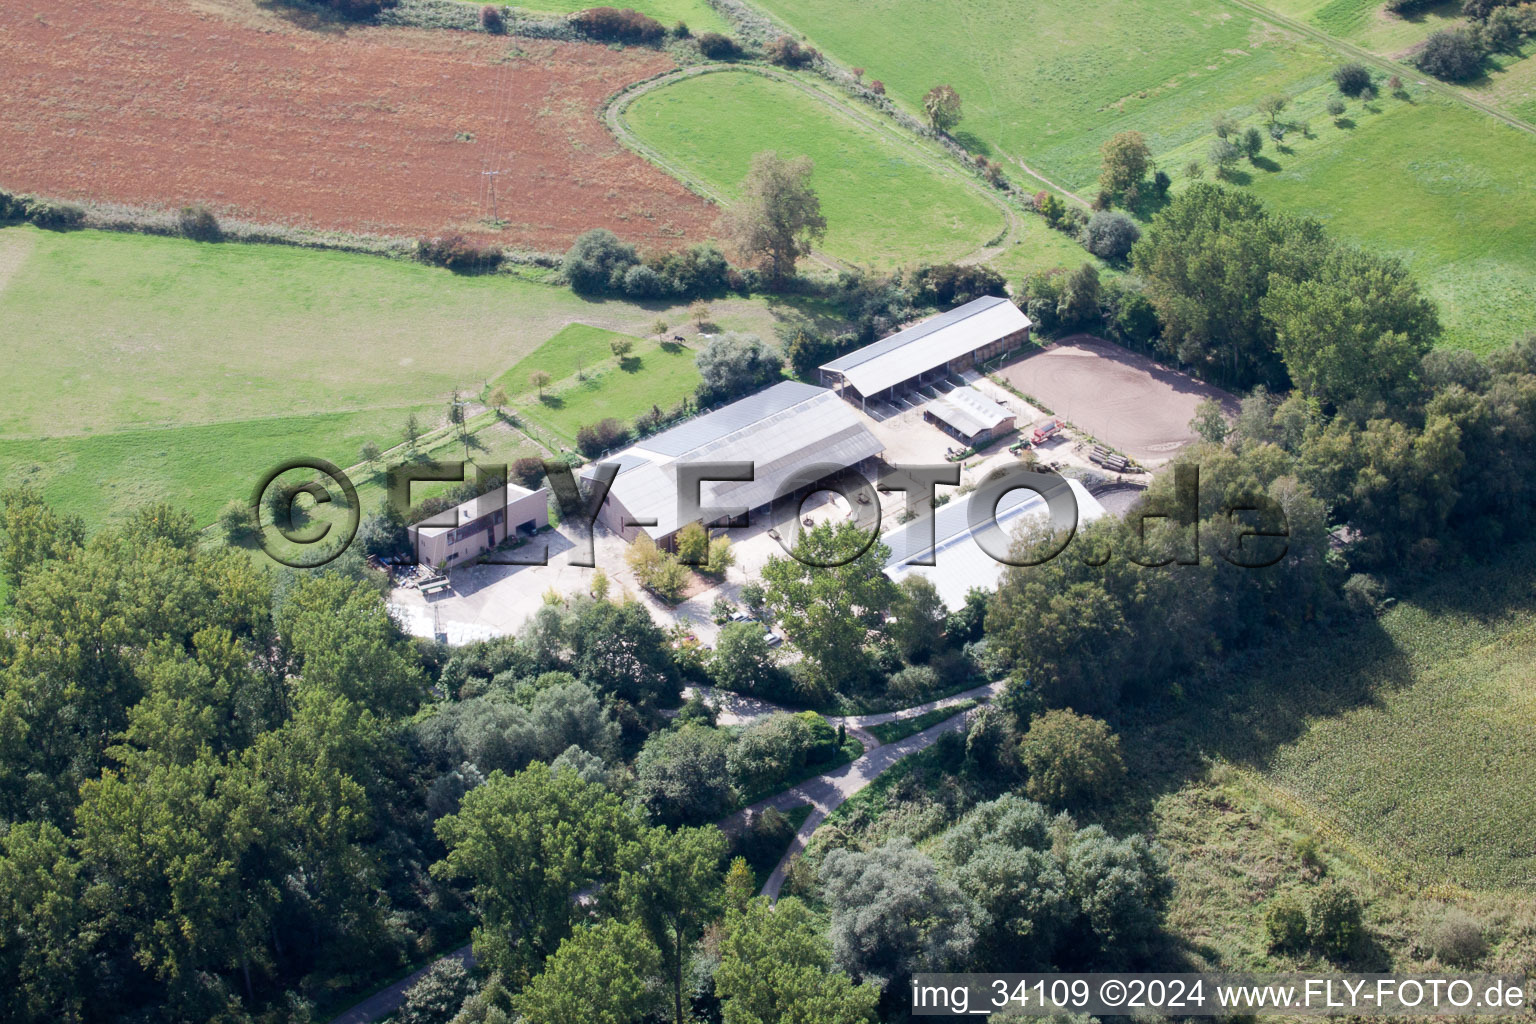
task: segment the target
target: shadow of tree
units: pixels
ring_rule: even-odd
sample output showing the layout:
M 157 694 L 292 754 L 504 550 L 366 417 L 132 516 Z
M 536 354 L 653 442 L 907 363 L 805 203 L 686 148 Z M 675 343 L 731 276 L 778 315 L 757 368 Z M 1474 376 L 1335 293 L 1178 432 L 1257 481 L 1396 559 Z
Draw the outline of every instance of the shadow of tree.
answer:
M 1267 173 L 1274 173 L 1281 170 L 1281 166 L 1274 160 L 1266 156 L 1259 155 L 1252 158 L 1250 162 L 1255 167 Z

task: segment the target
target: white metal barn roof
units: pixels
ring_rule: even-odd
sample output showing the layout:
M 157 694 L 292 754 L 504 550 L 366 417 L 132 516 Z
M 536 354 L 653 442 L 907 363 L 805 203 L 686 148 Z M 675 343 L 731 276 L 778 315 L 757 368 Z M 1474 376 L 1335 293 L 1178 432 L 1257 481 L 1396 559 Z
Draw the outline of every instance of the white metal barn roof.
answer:
M 755 465 L 755 480 L 739 482 L 707 482 L 701 485 L 700 503 L 703 507 L 753 509 L 769 504 L 792 473 L 823 463 L 841 470 L 879 454 L 885 448 L 855 411 L 828 389 L 787 381 L 641 442 L 617 456 L 622 465 L 634 458 L 645 461 L 621 469 L 609 492 L 635 520 L 656 519 L 656 525 L 643 527 L 652 537 L 664 537 L 680 528 L 677 468 L 682 463 L 749 461 Z
M 1007 299 L 989 296 L 974 300 L 873 343 L 821 366 L 820 370 L 838 372 L 863 395 L 873 395 L 904 381 L 945 365 L 953 360 L 1031 326 L 1030 319 Z
M 994 430 L 1003 423 L 1014 418 L 1015 414 L 970 386 L 961 386 L 929 402 L 925 410 L 954 427 L 968 438 L 984 431 Z
M 974 586 L 990 590 L 996 588 L 1006 567 L 995 560 L 976 543 L 968 521 L 969 505 L 976 492 L 971 492 L 940 507 L 934 515 L 934 543 L 931 549 L 915 524 L 900 525 L 881 539 L 892 549 L 884 571 L 895 582 L 914 574 L 928 577 L 949 609 L 954 610 L 963 606 L 967 592 Z M 1011 537 L 1045 523 L 1048 515 L 1044 499 L 1033 491 L 1019 489 L 1006 493 L 997 505 L 996 522 Z M 1077 502 L 1079 528 L 1105 515 L 1105 508 L 1076 480 L 1066 480 Z M 909 564 L 931 550 L 935 564 L 930 566 Z

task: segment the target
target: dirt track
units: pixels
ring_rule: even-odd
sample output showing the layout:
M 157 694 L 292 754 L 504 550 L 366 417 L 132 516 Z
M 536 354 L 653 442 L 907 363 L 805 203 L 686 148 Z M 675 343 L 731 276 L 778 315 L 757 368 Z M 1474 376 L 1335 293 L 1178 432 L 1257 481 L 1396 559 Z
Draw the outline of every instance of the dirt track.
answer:
M 110 0 L 76 5 L 10 0 L 0 14 L 0 187 L 64 197 L 169 206 L 204 200 L 226 216 L 327 230 L 416 236 L 449 228 L 486 231 L 477 222 L 492 215 L 485 170 L 499 169 L 497 205 L 507 243 L 545 250 L 563 250 L 580 231 L 602 225 L 633 241 L 664 248 L 703 238 L 716 213 L 708 203 L 616 143 L 597 116 L 603 99 L 624 85 L 674 66 L 657 51 L 393 28 L 302 28 L 249 0 Z
M 1150 359 L 1093 336 L 1080 334 L 1070 337 L 1004 367 L 999 372 L 1013 387 L 1037 400 L 1062 418 L 1148 467 L 1163 463 L 1197 438 L 1188 427 L 1199 403 L 1207 397 L 1219 400 L 1230 418 L 1239 410 L 1233 396 L 1182 373 L 1159 366 Z

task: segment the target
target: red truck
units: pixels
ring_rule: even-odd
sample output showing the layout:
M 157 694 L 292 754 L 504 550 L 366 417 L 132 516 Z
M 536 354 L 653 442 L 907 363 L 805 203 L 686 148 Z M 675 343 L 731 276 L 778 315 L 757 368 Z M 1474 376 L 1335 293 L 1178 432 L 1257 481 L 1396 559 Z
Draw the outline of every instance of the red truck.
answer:
M 1059 419 L 1051 418 L 1038 425 L 1034 429 L 1030 440 L 1032 445 L 1037 446 L 1058 434 L 1063 429 L 1063 424 Z

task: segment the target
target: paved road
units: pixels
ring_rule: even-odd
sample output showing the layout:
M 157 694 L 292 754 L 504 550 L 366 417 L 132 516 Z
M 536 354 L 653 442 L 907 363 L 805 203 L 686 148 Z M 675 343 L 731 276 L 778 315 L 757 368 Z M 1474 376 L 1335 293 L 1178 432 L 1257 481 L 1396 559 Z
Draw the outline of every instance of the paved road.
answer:
M 783 812 L 800 805 L 810 804 L 812 809 L 764 886 L 762 893 L 776 899 L 782 887 L 789 863 L 804 850 L 812 834 L 831 812 L 897 762 L 932 745 L 943 734 L 965 728 L 966 716 L 957 714 L 922 731 L 889 744 L 880 744 L 877 738 L 864 730 L 869 726 L 917 717 L 936 709 L 953 706 L 968 700 L 986 701 L 1002 690 L 1004 683 L 994 682 L 919 706 L 892 712 L 828 719 L 844 725 L 866 744 L 866 752 L 854 761 L 831 772 L 805 781 L 783 792 L 741 810 L 719 823 L 723 831 L 733 835 L 744 826 L 748 817 L 771 806 Z
M 330 1024 L 370 1024 L 394 1012 L 402 1004 L 406 991 L 418 982 L 427 971 L 439 961 L 435 961 L 399 981 L 377 992 L 358 1003 L 334 1019 Z M 473 967 L 474 958 L 470 945 L 465 945 L 445 955 L 442 959 L 457 958 L 464 962 L 466 967 Z

